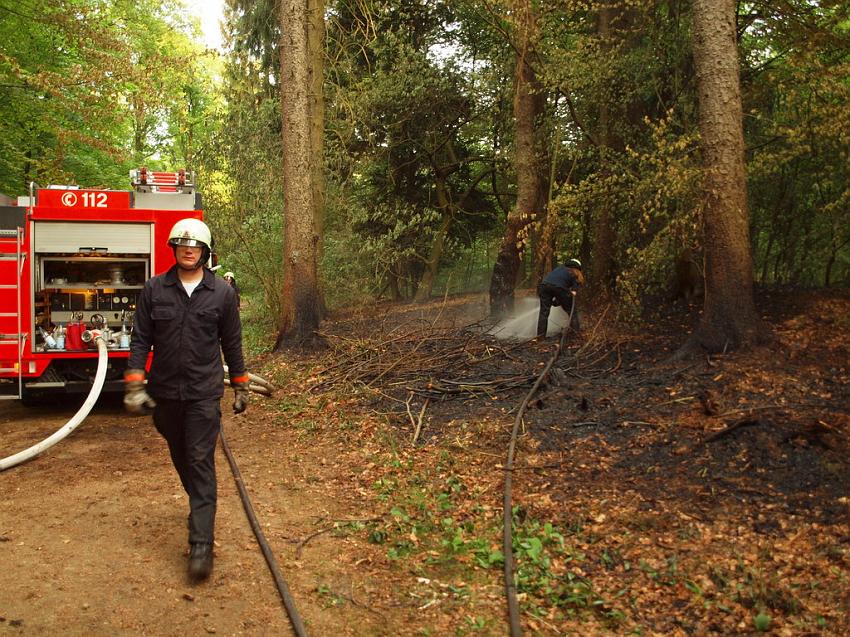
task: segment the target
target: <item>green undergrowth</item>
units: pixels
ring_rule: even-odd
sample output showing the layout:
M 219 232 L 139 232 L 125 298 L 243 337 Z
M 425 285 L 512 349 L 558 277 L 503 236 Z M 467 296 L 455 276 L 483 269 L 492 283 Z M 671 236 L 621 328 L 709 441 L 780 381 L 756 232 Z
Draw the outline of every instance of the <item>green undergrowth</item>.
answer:
M 454 596 L 476 597 L 474 589 L 487 590 L 496 602 L 489 605 L 490 616 L 477 618 L 468 625 L 469 632 L 504 621 L 505 598 L 502 572 L 504 568 L 502 508 L 493 496 L 493 491 L 477 485 L 473 477 L 465 475 L 444 451 L 441 461 L 430 468 L 422 464 L 421 457 L 389 460 L 386 472 L 370 485 L 376 498 L 386 504 L 388 515 L 380 521 L 367 524 L 363 529 L 368 541 L 383 548 L 388 558 L 421 579 L 463 582 L 465 590 L 450 591 Z M 534 519 L 515 506 L 512 518 L 512 542 L 515 565 L 515 583 L 522 613 L 542 621 L 555 623 L 592 612 L 612 629 L 626 617 L 615 604 L 601 596 L 582 572 L 589 557 L 577 548 L 582 538 L 545 520 Z
M 242 327 L 242 340 L 244 353 L 247 359 L 252 359 L 269 353 L 274 345 L 277 335 L 274 318 L 257 298 L 251 297 L 244 303 L 240 312 Z
M 608 534 L 580 517 L 559 525 L 517 505 L 512 511 L 512 545 L 515 562 L 514 581 L 524 621 L 537 621 L 542 629 L 584 624 L 588 620 L 614 634 L 643 634 L 640 606 L 656 599 L 665 606 L 673 595 L 684 601 L 692 613 L 686 612 L 679 622 L 693 629 L 706 617 L 748 617 L 749 629 L 759 632 L 771 630 L 777 614 L 786 616 L 792 624 L 816 630 L 824 627 L 824 618 L 801 618 L 800 603 L 793 590 L 759 568 L 739 563 L 731 572 L 713 563 L 713 557 L 697 562 L 675 551 L 648 549 L 645 557 L 624 558 L 626 547 L 633 556 L 646 532 L 634 524 L 610 520 L 611 530 L 624 544 L 609 541 Z M 441 582 L 440 595 L 470 610 L 457 634 L 495 634 L 504 629 L 505 614 L 503 526 L 500 489 L 471 473 L 455 449 L 405 452 L 395 436 L 386 432 L 382 453 L 369 459 L 382 465 L 382 471 L 369 485 L 375 498 L 384 504 L 387 513 L 381 520 L 365 524 L 357 532 L 384 551 L 387 558 L 404 571 L 415 574 L 418 582 Z M 713 591 L 703 591 L 700 582 L 712 580 Z

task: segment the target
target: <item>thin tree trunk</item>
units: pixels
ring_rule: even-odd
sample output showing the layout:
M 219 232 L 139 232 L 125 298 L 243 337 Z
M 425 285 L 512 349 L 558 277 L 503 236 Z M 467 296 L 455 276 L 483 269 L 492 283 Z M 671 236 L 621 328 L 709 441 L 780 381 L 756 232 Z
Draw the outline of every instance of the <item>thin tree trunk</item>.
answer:
M 402 297 L 399 285 L 399 277 L 397 273 L 394 269 L 390 269 L 387 274 L 388 280 L 388 285 L 390 292 L 391 299 L 396 302 L 401 300 Z
M 614 257 L 616 236 L 613 224 L 613 216 L 610 204 L 604 195 L 598 197 L 593 226 L 593 243 L 588 286 L 593 296 L 604 299 L 609 296 L 613 286 Z M 598 126 L 601 143 L 600 154 L 602 168 L 601 173 L 603 179 L 609 176 L 607 154 L 614 144 L 611 126 L 610 107 L 604 98 L 600 100 Z M 597 28 L 597 32 L 602 42 L 602 51 L 610 50 L 611 22 L 614 11 L 610 6 L 604 6 L 599 9 Z
M 771 220 L 768 225 L 767 232 L 768 236 L 767 243 L 764 250 L 761 272 L 761 283 L 765 284 L 767 280 L 768 271 L 770 259 L 769 259 L 775 240 L 777 232 L 777 226 L 780 209 L 780 207 L 776 206 L 771 216 Z
M 824 271 L 823 286 L 827 288 L 831 286 L 831 279 L 832 269 L 836 260 L 836 251 L 831 251 L 826 264 Z
M 793 245 L 793 260 L 790 265 L 792 273 L 791 284 L 798 284 L 803 282 L 803 276 L 804 266 L 812 252 L 812 247 L 816 240 L 814 236 L 813 227 L 813 215 L 807 215 L 803 217 L 802 231 Z
M 427 301 L 431 296 L 439 265 L 444 249 L 446 239 L 454 218 L 452 203 L 449 198 L 445 181 L 438 176 L 435 183 L 438 204 L 442 212 L 441 222 L 434 237 L 424 273 L 418 284 L 414 300 L 421 303 Z
M 556 131 L 552 145 L 553 149 L 549 157 L 549 174 L 547 182 L 545 213 L 534 259 L 534 281 L 540 281 L 555 265 L 555 233 L 558 220 L 549 206 L 552 199 L 553 189 L 556 179 L 556 172 L 559 159 L 557 150 L 562 140 L 560 131 Z M 574 158 L 570 171 L 562 183 L 569 184 L 572 178 L 572 173 L 578 162 Z
M 838 254 L 850 241 L 850 240 L 845 240 L 839 243 L 838 243 L 837 239 L 840 235 L 837 227 L 834 232 L 829 256 L 825 267 L 823 283 L 824 287 L 830 287 L 832 284 L 832 271 L 838 258 Z
M 440 259 L 441 259 L 444 249 L 445 241 L 452 223 L 452 214 L 444 209 L 443 213 L 441 223 L 434 237 L 425 270 L 418 284 L 414 299 L 417 302 L 425 302 L 431 297 Z
M 768 239 L 764 252 L 760 279 L 763 284 L 766 280 L 770 261 L 770 256 L 777 238 L 782 231 L 781 226 L 781 220 L 784 214 L 786 219 L 791 213 L 793 206 L 790 181 L 787 177 L 783 176 L 781 189 L 775 205 L 773 207 L 773 212 L 767 229 Z

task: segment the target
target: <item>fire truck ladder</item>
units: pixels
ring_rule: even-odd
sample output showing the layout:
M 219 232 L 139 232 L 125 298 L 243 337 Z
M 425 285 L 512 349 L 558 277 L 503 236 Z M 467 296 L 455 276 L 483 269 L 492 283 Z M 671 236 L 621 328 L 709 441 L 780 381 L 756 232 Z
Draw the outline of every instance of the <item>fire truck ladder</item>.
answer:
M 8 333 L 0 332 L 0 347 L 15 346 L 17 362 L 14 367 L 0 368 L 0 373 L 6 373 L 17 372 L 17 394 L 0 394 L 0 400 L 20 399 L 22 395 L 23 352 L 27 336 L 22 330 L 21 317 L 21 283 L 23 275 L 25 255 L 22 250 L 23 242 L 23 228 L 15 229 L 0 229 L 0 240 L 4 243 L 10 243 L 13 238 L 15 242 L 14 252 L 0 249 L 0 261 L 15 261 L 15 284 L 0 284 L 0 290 L 14 290 L 16 302 L 16 312 L 0 312 L 0 325 L 7 326 L 12 322 L 8 319 L 15 319 L 16 328 L 14 333 Z

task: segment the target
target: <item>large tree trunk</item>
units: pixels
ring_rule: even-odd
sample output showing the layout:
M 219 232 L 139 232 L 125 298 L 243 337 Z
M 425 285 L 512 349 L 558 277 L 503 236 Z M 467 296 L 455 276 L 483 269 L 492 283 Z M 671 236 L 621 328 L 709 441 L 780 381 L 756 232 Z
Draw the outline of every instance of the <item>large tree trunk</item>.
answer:
M 324 17 L 325 13 L 325 0 L 308 0 L 309 21 L 308 26 L 308 54 L 310 62 L 308 71 L 310 86 L 310 132 L 312 160 L 312 196 L 314 224 L 316 243 L 316 263 L 321 262 L 323 251 L 322 239 L 324 235 L 326 185 L 324 155 L 324 98 L 323 91 L 324 83 L 325 29 Z M 323 293 L 319 290 L 320 320 L 326 312 Z
M 734 0 L 695 0 L 693 4 L 694 41 L 693 48 L 699 98 L 699 121 L 705 170 L 703 186 L 703 217 L 705 264 L 705 296 L 702 320 L 688 345 L 699 345 L 712 352 L 735 348 L 753 343 L 758 335 L 760 326 L 753 299 L 753 270 L 749 231 L 741 99 L 736 40 Z
M 311 59 L 309 55 L 308 36 L 309 21 L 308 0 L 282 0 L 280 6 L 281 46 L 281 104 L 283 149 L 282 176 L 284 184 L 284 271 L 279 332 L 275 352 L 289 346 L 312 345 L 320 321 L 321 309 L 317 272 L 317 236 L 314 216 L 315 212 L 313 184 L 314 162 L 322 159 L 313 155 L 311 120 Z
M 514 292 L 526 239 L 523 232 L 540 212 L 544 181 L 541 172 L 540 155 L 543 147 L 540 139 L 540 130 L 545 101 L 542 86 L 531 66 L 538 29 L 530 0 L 519 0 L 515 3 L 517 35 L 514 106 L 515 124 L 515 151 L 514 160 L 517 183 L 517 199 L 515 207 L 509 212 L 501 245 L 494 267 L 490 285 L 490 314 L 495 317 L 505 316 L 513 309 Z

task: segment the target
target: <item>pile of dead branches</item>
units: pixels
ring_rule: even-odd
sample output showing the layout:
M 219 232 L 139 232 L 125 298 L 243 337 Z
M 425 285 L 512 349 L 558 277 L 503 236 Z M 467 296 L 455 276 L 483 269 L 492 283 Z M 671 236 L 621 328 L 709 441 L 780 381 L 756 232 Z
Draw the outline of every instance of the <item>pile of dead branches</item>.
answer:
M 410 321 L 385 332 L 381 331 L 356 339 L 323 334 L 334 352 L 328 357 L 330 361 L 319 373 L 321 380 L 310 389 L 315 392 L 347 386 L 362 386 L 395 396 L 414 394 L 426 398 L 446 397 L 465 394 L 469 395 L 490 394 L 512 388 L 529 386 L 534 382 L 537 357 L 522 351 L 522 343 L 504 344 L 487 335 L 479 323 L 459 328 L 446 328 L 422 321 Z
M 555 346 L 556 341 L 531 344 L 527 342 L 501 342 L 488 333 L 485 326 L 474 324 L 459 328 L 442 326 L 421 319 L 408 321 L 388 329 L 378 321 L 370 334 L 357 338 L 323 334 L 332 350 L 327 363 L 318 373 L 319 381 L 311 389 L 314 393 L 336 388 L 364 387 L 398 401 L 409 402 L 412 396 L 428 399 L 445 399 L 456 397 L 493 396 L 508 390 L 531 387 L 540 371 L 539 366 L 549 348 Z M 596 376 L 610 373 L 619 367 L 619 347 L 608 343 L 593 330 L 582 338 L 576 338 L 561 360 L 557 371 L 561 374 L 573 374 L 580 377 Z

